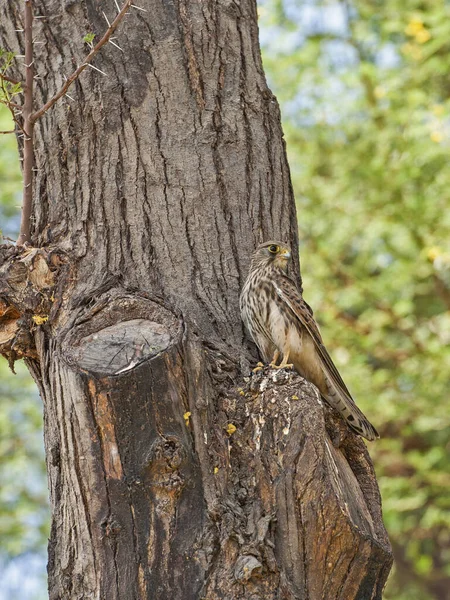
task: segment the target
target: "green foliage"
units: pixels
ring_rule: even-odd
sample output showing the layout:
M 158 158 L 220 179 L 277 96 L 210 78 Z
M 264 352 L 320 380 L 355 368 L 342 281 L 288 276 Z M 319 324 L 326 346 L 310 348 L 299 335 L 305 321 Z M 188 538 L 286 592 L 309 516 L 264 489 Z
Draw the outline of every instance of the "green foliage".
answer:
M 37 588 L 41 588 L 40 573 L 45 574 L 45 564 L 40 558 L 45 549 L 49 528 L 49 513 L 47 485 L 45 471 L 42 431 L 42 405 L 33 382 L 23 363 L 16 363 L 17 376 L 10 373 L 6 360 L 0 359 L 0 537 L 1 541 L 0 556 L 0 590 L 9 598 L 38 598 L 38 590 L 25 592 L 25 586 L 18 581 L 14 582 L 14 573 L 27 571 L 27 578 Z M 15 135 L 2 135 L 0 146 L 0 222 L 4 234 L 16 237 L 19 225 L 21 178 L 17 145 Z M 9 110 L 0 104 L 0 130 L 12 129 L 13 124 Z M 45 594 L 45 581 L 42 581 L 42 589 Z
M 95 37 L 95 34 L 93 33 L 88 33 L 83 37 L 83 41 L 88 44 L 91 45 Z
M 14 62 L 15 58 L 15 54 L 0 47 L 0 102 L 6 104 L 12 101 L 14 97 L 22 92 L 22 87 L 20 83 L 14 83 L 1 77 L 1 75 L 7 75 L 7 72 Z
M 48 496 L 43 455 L 42 424 L 42 405 L 36 393 L 35 385 L 22 362 L 16 364 L 17 376 L 13 376 L 8 370 L 7 362 L 3 359 L 0 363 L 0 538 L 2 542 L 1 553 L 13 556 L 32 550 L 40 550 L 48 534 Z
M 1 233 L 15 237 L 19 228 L 19 209 L 21 201 L 21 185 L 22 179 L 21 175 L 18 150 L 15 135 L 0 135 L 0 215 Z M 13 129 L 14 125 L 11 115 L 8 109 L 0 104 L 0 131 Z
M 281 104 L 291 170 L 298 206 L 305 296 L 316 311 L 328 347 L 352 391 L 383 437 L 370 447 L 382 491 L 385 521 L 396 552 L 396 570 L 387 587 L 386 600 L 444 599 L 450 587 L 450 480 L 448 444 L 450 429 L 448 402 L 450 363 L 450 176 L 448 161 L 450 145 L 450 104 L 448 79 L 450 71 L 450 10 L 443 2 L 407 0 L 388 2 L 355 1 L 351 3 L 267 0 L 260 8 L 264 64 L 272 87 Z

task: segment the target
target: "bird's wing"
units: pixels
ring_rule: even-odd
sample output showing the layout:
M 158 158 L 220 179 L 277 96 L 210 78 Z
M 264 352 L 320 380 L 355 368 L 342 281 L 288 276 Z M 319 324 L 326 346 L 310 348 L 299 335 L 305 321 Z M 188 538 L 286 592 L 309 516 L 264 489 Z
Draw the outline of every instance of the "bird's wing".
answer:
M 317 324 L 313 316 L 313 312 L 309 305 L 305 302 L 295 285 L 288 276 L 279 276 L 274 279 L 273 284 L 280 300 L 286 304 L 310 335 L 321 359 L 332 382 L 339 391 L 353 402 L 353 398 L 341 377 L 322 341 L 321 335 Z

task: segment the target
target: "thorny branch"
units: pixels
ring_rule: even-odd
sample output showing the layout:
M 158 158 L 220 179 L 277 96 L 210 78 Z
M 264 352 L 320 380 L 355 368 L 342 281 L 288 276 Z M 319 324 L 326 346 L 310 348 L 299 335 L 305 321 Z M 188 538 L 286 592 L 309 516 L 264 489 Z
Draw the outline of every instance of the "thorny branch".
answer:
M 24 32 L 26 80 L 24 87 L 24 103 L 22 107 L 10 101 L 6 103 L 12 113 L 13 119 L 23 133 L 24 138 L 23 169 L 24 182 L 22 211 L 19 237 L 17 241 L 17 246 L 23 246 L 31 241 L 31 213 L 33 194 L 33 168 L 34 162 L 33 141 L 34 126 L 37 120 L 41 117 L 62 97 L 66 94 L 69 87 L 80 75 L 85 68 L 90 65 L 93 59 L 103 46 L 109 42 L 121 49 L 109 39 L 131 7 L 140 8 L 134 6 L 131 0 L 126 0 L 120 10 L 116 2 L 119 11 L 113 22 L 108 24 L 108 28 L 102 38 L 92 49 L 84 61 L 66 80 L 62 88 L 40 108 L 33 113 L 33 82 L 34 78 L 33 59 L 33 37 L 32 33 L 33 15 L 33 7 L 32 0 L 25 0 Z M 1 73 L 0 78 L 0 86 L 6 81 L 18 85 L 16 81 Z M 23 122 L 21 126 L 13 109 L 22 109 Z M 1 130 L 0 134 L 13 133 Z
M 5 63 L 1 65 L 0 76 L 0 89 L 1 93 L 0 98 L 0 102 L 6 106 L 9 110 L 12 118 L 14 122 L 23 133 L 23 130 L 18 119 L 18 115 L 22 113 L 22 106 L 12 101 L 13 97 L 22 91 L 20 83 L 9 77 L 4 74 L 4 70 L 8 68 L 12 60 L 13 54 L 10 52 L 10 58 L 7 57 Z M 12 130 L 8 131 L 1 131 L 0 133 L 3 134 L 15 133 L 17 130 Z M 14 86 L 12 90 L 10 86 Z M 0 54 L 2 53 L 0 48 Z
M 10 83 L 15 85 L 19 84 L 19 82 L 9 77 L 2 73 L 0 73 L 0 79 L 2 79 Z
M 84 63 L 77 68 L 68 78 L 60 90 L 41 108 L 31 115 L 33 123 L 52 107 L 61 97 L 65 95 L 71 84 L 78 78 L 81 73 L 90 63 L 99 51 L 108 41 L 131 6 L 132 4 L 132 0 L 126 0 L 122 8 L 101 39 L 93 48 L 86 58 Z
M 32 186 L 34 157 L 33 146 L 33 134 L 34 122 L 31 118 L 33 110 L 33 81 L 34 77 L 33 58 L 33 36 L 32 38 L 33 11 L 32 0 L 25 0 L 25 7 L 24 31 L 25 47 L 25 54 L 26 76 L 24 89 L 23 122 L 24 137 L 23 158 L 23 179 L 24 177 L 22 211 L 19 238 L 16 245 L 21 246 L 30 242 L 31 213 L 33 190 Z

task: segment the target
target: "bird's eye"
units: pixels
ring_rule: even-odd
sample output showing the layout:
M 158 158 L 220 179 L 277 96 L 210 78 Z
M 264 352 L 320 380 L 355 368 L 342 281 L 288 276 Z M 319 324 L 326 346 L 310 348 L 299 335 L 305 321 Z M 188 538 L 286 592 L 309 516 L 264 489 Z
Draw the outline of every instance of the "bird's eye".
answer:
M 272 245 L 268 247 L 270 253 L 275 254 L 279 251 L 279 247 L 276 245 Z

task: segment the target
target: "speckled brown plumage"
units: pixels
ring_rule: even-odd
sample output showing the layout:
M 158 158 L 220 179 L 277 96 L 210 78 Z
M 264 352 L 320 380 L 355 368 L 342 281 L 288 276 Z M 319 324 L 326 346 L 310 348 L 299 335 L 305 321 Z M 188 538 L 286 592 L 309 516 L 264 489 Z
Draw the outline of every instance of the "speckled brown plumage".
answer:
M 280 354 L 283 358 L 279 367 L 285 367 L 289 360 L 297 371 L 318 388 L 323 398 L 342 415 L 353 431 L 369 440 L 374 440 L 379 436 L 376 430 L 356 405 L 324 345 L 312 310 L 304 300 L 293 280 L 286 273 L 291 254 L 287 244 L 275 241 L 268 241 L 257 248 L 253 255 L 250 270 L 242 291 L 240 301 L 242 319 L 259 349 L 265 362 L 271 361 L 274 367 Z

